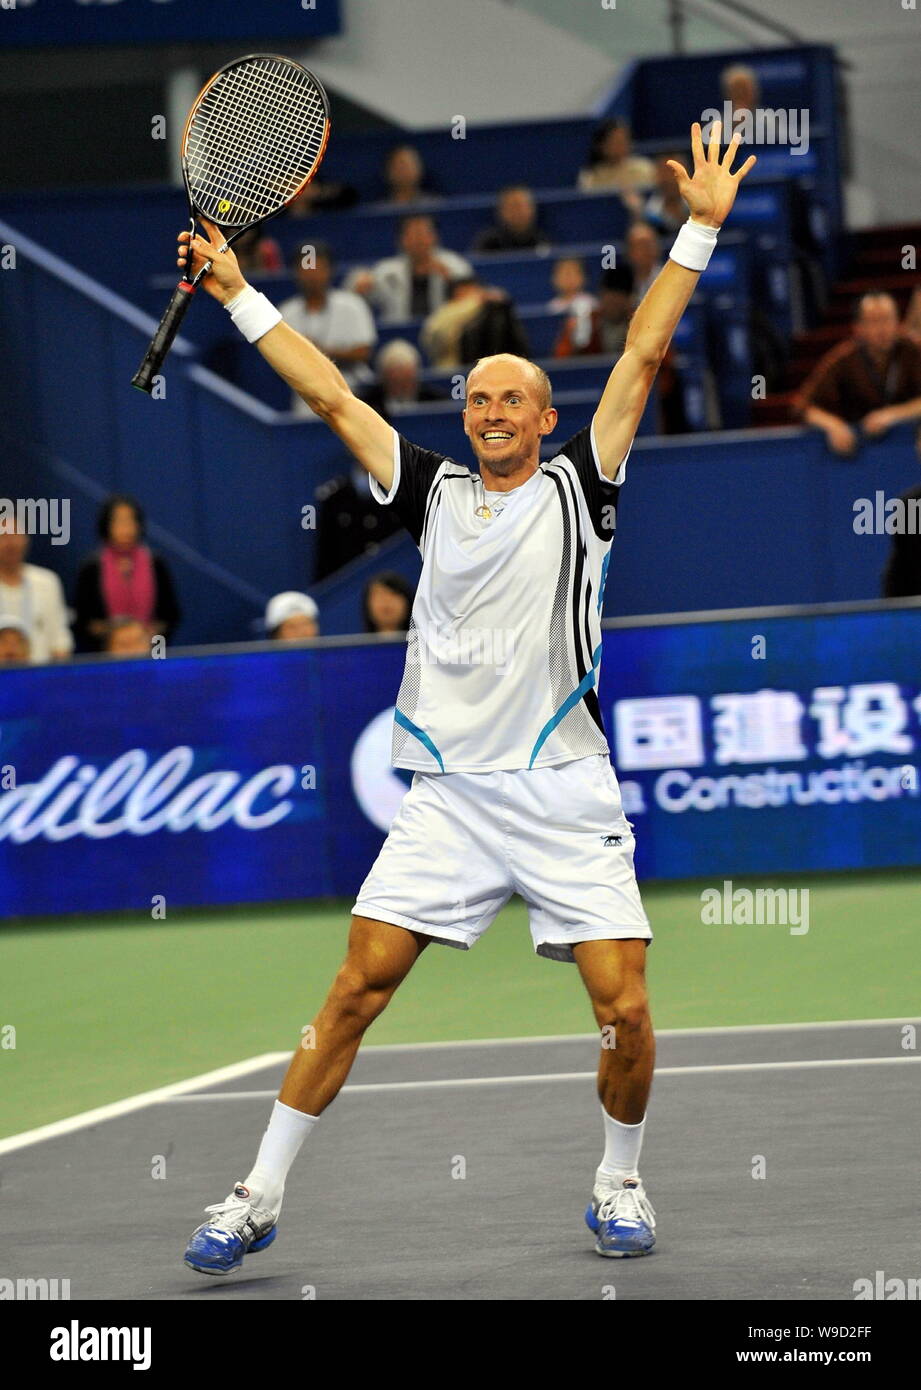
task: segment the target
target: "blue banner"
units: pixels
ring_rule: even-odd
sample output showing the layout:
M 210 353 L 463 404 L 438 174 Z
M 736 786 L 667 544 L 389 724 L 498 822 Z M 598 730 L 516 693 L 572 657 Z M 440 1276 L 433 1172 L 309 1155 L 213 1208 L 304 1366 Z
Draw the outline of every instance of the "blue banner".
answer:
M 261 0 L 255 5 L 228 5 L 222 0 L 19 0 L 0 8 L 0 35 L 5 46 L 64 46 L 167 43 L 279 37 L 295 41 L 340 33 L 341 25 L 339 0 Z
M 0 916 L 183 906 L 354 894 L 373 860 L 411 777 L 389 766 L 391 718 L 406 649 L 394 641 L 0 670 Z M 661 878 L 921 864 L 921 607 L 885 611 L 606 629 L 600 695 L 627 814 L 636 828 L 638 876 Z

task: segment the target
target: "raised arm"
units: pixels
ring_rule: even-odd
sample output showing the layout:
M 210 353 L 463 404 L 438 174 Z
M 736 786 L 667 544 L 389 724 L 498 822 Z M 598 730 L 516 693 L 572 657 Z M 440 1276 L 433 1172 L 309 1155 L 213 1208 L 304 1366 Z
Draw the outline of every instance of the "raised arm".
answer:
M 603 473 L 613 480 L 633 438 L 655 378 L 676 327 L 698 283 L 701 272 L 669 259 L 634 312 L 623 352 L 609 378 L 594 418 L 594 431 Z M 696 259 L 695 239 L 700 245 L 702 259 L 732 207 L 740 182 L 757 161 L 751 155 L 735 174 L 730 171 L 741 140 L 735 135 L 720 161 L 721 123 L 715 122 L 705 155 L 700 123 L 692 125 L 693 178 L 677 161 L 668 161 L 690 213 L 691 231 L 682 230 L 672 252 L 683 260 Z M 682 240 L 692 248 L 689 256 L 682 250 Z
M 256 346 L 268 363 L 338 436 L 360 464 L 385 488 L 389 489 L 393 481 L 393 429 L 376 411 L 353 394 L 336 364 L 313 344 L 284 322 L 279 322 L 257 339 Z M 223 239 L 218 227 L 204 221 L 209 239 L 196 235 L 192 240 L 192 274 L 206 261 L 211 259 L 212 269 L 202 282 L 205 289 L 223 305 L 229 304 L 248 287 L 232 250 L 220 251 Z M 189 236 L 187 231 L 179 235 L 178 265 L 186 267 Z

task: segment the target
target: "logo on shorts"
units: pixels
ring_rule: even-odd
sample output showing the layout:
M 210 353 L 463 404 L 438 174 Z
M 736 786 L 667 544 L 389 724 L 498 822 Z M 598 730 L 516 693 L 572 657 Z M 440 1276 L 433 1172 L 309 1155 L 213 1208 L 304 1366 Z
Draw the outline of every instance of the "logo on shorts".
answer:
M 604 847 L 605 846 L 620 846 L 624 837 L 620 834 L 608 834 L 602 837 Z

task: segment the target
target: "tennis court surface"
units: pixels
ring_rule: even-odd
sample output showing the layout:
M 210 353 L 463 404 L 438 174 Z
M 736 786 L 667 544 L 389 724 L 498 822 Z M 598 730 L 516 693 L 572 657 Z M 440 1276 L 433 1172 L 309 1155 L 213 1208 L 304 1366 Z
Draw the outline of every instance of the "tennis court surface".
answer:
M 55 1125 L 0 1141 L 0 1180 L 5 1201 L 5 1277 L 69 1279 L 71 1299 L 470 1300 L 853 1300 L 858 1279 L 918 1276 L 919 1055 L 904 1019 L 679 1031 L 662 1033 L 641 1171 L 659 1220 L 658 1247 L 652 1258 L 601 1261 L 582 1221 L 603 1139 L 593 1080 L 598 1048 L 595 1035 L 367 1047 L 360 1054 L 345 1089 L 323 1118 L 291 1173 L 276 1243 L 228 1278 L 200 1277 L 181 1263 L 185 1242 L 207 1203 L 217 1202 L 248 1169 L 287 1062 L 287 1054 L 270 1054 Z

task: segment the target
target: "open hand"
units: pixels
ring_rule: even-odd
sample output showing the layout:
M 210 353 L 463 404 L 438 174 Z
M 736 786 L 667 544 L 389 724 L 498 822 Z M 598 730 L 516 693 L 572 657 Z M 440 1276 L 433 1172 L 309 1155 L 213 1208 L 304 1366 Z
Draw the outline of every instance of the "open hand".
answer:
M 756 163 L 756 157 L 751 154 L 735 173 L 731 172 L 731 167 L 741 142 L 738 134 L 734 135 L 720 161 L 721 122 L 713 122 L 708 149 L 705 155 L 700 122 L 695 122 L 691 129 L 694 172 L 691 177 L 680 162 L 672 160 L 666 162 L 675 175 L 680 193 L 689 208 L 692 220 L 713 227 L 721 226 L 732 208 L 741 181 Z

